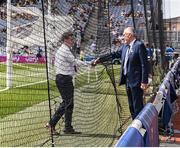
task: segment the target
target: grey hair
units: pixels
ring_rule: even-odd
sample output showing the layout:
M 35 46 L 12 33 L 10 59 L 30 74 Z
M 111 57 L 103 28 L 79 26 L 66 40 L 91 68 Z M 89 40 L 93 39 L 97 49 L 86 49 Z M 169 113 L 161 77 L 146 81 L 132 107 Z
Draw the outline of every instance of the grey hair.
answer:
M 127 27 L 126 29 L 125 27 L 124 33 L 129 33 L 133 35 L 134 37 L 136 35 L 135 30 L 133 27 Z

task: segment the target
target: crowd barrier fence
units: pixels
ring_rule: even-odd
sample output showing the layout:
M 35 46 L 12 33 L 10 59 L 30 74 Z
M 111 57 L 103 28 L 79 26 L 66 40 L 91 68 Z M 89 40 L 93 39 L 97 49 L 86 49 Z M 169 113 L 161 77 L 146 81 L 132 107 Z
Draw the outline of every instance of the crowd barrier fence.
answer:
M 159 88 L 157 94 L 153 103 L 147 103 L 146 105 L 136 118 L 133 121 L 126 130 L 120 138 L 116 144 L 115 147 L 158 147 L 159 145 L 158 121 L 158 116 L 161 112 L 161 117 L 164 125 L 167 126 L 171 119 L 171 115 L 173 111 L 172 108 L 172 104 L 177 98 L 176 92 L 175 90 L 180 88 L 180 59 L 178 59 L 169 72 L 168 72 Z

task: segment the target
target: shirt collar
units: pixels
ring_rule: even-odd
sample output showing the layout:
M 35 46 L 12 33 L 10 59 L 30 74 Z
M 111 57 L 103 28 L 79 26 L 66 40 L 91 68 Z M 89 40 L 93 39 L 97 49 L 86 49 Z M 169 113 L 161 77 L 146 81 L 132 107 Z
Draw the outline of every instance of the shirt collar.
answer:
M 71 48 L 67 45 L 63 43 L 62 46 L 68 49 L 69 51 L 70 49 Z
M 134 39 L 134 40 L 130 42 L 129 46 L 130 46 L 131 49 L 136 39 Z

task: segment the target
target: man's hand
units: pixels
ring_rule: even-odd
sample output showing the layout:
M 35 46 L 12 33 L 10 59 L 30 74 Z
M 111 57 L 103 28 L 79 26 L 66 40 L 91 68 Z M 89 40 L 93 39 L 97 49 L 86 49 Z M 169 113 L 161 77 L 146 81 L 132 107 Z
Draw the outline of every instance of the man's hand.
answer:
M 148 86 L 147 84 L 143 83 L 141 83 L 141 89 L 146 90 Z
M 99 60 L 99 58 L 96 59 L 91 62 L 91 66 L 96 66 L 98 64 Z

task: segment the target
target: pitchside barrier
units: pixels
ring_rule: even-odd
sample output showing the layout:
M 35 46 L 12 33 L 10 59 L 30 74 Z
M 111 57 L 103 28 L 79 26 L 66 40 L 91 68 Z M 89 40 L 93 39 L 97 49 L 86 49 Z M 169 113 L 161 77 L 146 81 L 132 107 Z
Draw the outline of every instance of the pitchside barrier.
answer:
M 33 64 L 37 63 L 41 63 L 45 64 L 46 61 L 44 60 L 46 59 L 45 56 L 39 57 L 41 58 L 36 57 L 36 55 L 29 56 L 25 56 L 13 55 L 12 59 L 13 63 L 35 63 Z M 3 55 L 1 56 L 0 57 L 0 62 L 6 62 L 7 58 L 7 56 Z
M 155 100 L 153 103 L 148 103 L 139 114 L 133 121 L 132 123 L 126 130 L 115 145 L 117 147 L 158 147 L 159 145 L 158 121 L 158 113 L 161 118 L 162 122 L 165 127 L 167 127 L 170 125 L 171 119 L 173 112 L 173 105 L 176 101 L 177 97 L 178 98 L 176 94 L 180 87 L 180 59 L 178 59 L 172 68 L 167 74 L 164 79 L 162 84 L 160 85 L 159 90 L 157 93 Z

